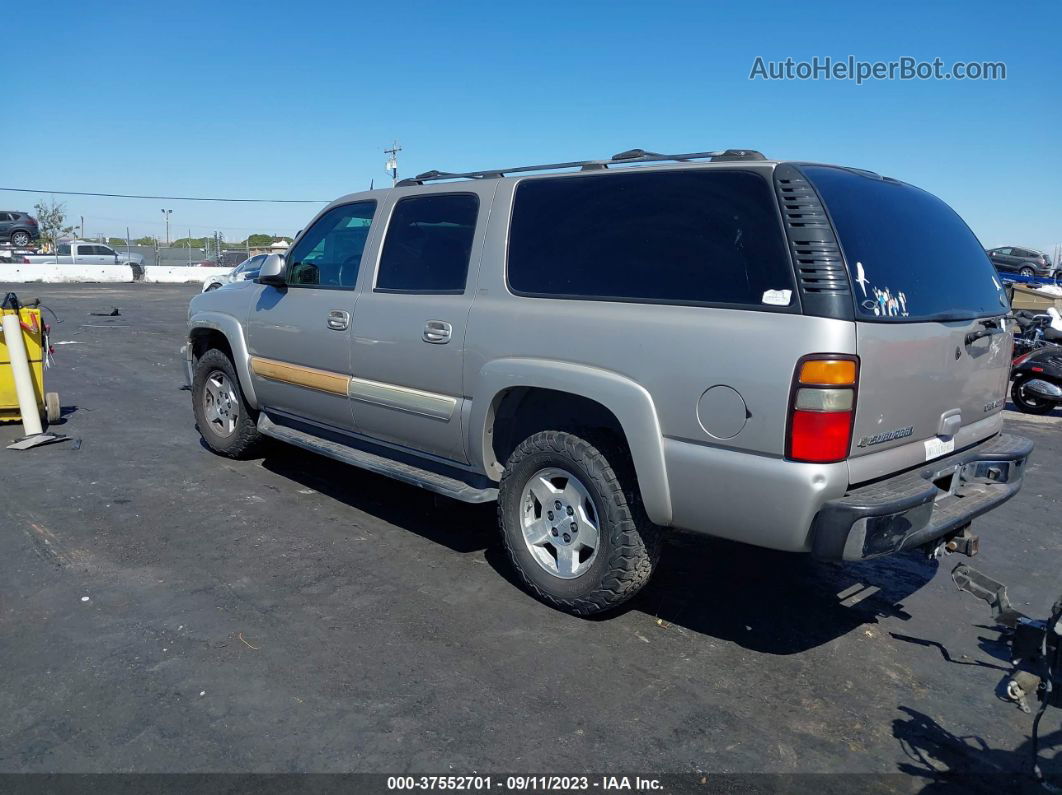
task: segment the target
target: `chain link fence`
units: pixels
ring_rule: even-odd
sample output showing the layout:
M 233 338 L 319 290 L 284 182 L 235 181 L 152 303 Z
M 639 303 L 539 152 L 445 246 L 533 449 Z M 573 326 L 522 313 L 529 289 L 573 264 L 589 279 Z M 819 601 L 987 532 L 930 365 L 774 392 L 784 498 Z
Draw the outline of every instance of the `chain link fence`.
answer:
M 115 250 L 121 253 L 141 254 L 145 265 L 157 265 L 169 267 L 206 265 L 228 267 L 234 267 L 249 257 L 254 250 L 246 247 L 229 247 L 222 245 L 219 253 L 211 240 L 206 247 L 190 247 L 126 245 L 114 246 Z

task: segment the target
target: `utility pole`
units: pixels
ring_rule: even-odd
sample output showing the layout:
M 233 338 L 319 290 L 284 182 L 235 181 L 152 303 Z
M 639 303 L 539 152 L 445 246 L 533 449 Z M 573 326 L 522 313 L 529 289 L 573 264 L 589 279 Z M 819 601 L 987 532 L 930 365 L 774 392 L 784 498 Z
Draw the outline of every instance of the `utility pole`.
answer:
M 171 209 L 162 209 L 161 211 L 164 216 L 166 227 L 166 245 L 168 248 L 170 244 L 169 225 L 169 218 L 172 211 Z
M 403 150 L 398 144 L 397 140 L 395 140 L 391 148 L 385 149 L 384 152 L 389 155 L 386 166 L 386 169 L 391 172 L 393 187 L 397 182 L 397 153 Z
M 85 239 L 84 226 L 84 218 L 83 214 L 80 218 L 81 239 Z

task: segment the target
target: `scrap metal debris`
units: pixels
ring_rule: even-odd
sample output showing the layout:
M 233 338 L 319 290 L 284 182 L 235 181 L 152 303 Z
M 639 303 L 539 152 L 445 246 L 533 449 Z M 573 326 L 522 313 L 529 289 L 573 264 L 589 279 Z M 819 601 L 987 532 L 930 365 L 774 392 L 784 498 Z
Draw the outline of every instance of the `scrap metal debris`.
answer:
M 42 433 L 26 437 L 18 440 L 11 444 L 7 445 L 7 449 L 18 450 L 25 450 L 44 445 L 70 440 L 70 437 L 63 434 Z

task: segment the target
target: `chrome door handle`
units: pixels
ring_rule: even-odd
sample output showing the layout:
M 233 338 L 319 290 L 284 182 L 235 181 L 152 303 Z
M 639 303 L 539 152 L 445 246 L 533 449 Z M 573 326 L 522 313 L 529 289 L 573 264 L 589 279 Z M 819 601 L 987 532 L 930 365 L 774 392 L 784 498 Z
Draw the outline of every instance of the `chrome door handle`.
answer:
M 343 331 L 349 327 L 351 317 L 349 312 L 338 310 L 333 310 L 328 313 L 327 322 L 328 328 L 332 330 Z
M 450 323 L 444 321 L 430 320 L 426 322 L 422 335 L 423 341 L 436 344 L 444 344 L 450 341 L 452 334 L 452 327 Z

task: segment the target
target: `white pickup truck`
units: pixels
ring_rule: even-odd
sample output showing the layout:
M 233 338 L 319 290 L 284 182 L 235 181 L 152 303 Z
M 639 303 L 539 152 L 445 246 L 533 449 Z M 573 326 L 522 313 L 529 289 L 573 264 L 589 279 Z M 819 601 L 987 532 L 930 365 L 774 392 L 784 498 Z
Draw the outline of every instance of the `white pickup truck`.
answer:
M 28 264 L 38 263 L 43 264 L 125 264 L 143 266 L 143 255 L 138 253 L 121 253 L 106 245 L 82 241 L 72 241 L 57 245 L 54 254 L 33 254 L 17 255 L 19 259 Z

